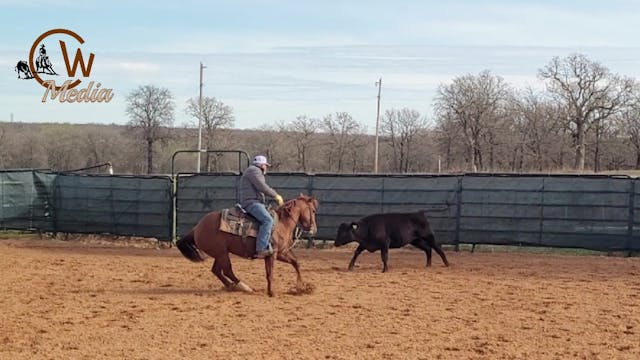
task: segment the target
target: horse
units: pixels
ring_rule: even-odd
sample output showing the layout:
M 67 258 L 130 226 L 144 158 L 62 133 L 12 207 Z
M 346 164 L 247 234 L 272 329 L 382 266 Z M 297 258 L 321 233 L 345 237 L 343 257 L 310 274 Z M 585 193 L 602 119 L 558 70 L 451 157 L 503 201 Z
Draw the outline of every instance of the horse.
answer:
M 177 241 L 176 245 L 184 257 L 194 262 L 200 262 L 204 261 L 201 251 L 215 259 L 211 271 L 224 285 L 228 291 L 241 290 L 247 292 L 253 292 L 251 288 L 239 280 L 233 272 L 229 252 L 244 258 L 250 258 L 255 252 L 256 239 L 252 237 L 245 238 L 219 230 L 221 211 L 214 211 L 204 215 L 190 232 Z M 297 275 L 296 290 L 301 291 L 306 290 L 301 275 L 298 261 L 292 250 L 294 243 L 293 231 L 298 224 L 306 231 L 315 234 L 317 230 L 316 215 L 319 203 L 316 198 L 300 194 L 297 198 L 289 200 L 275 210 L 278 216 L 278 220 L 274 227 L 271 238 L 274 254 L 264 258 L 267 283 L 267 292 L 270 297 L 274 296 L 272 288 L 273 271 L 275 259 L 292 265 Z
M 35 63 L 36 67 L 36 72 L 41 73 L 45 73 L 51 75 L 58 75 L 53 69 L 53 68 L 48 56 L 44 55 L 39 55 L 36 59 Z

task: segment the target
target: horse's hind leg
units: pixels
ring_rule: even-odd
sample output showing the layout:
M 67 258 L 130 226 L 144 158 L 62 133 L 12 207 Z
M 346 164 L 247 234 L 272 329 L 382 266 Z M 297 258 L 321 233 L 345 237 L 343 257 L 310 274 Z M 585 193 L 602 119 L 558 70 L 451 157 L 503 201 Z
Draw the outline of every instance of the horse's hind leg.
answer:
M 215 276 L 219 278 L 220 280 L 224 285 L 229 290 L 233 288 L 233 282 L 223 274 L 223 268 L 224 264 L 220 260 L 216 258 L 214 261 L 213 265 L 211 270 Z
M 225 258 L 221 258 L 221 266 L 225 277 L 229 278 L 233 282 L 232 289 L 238 289 L 245 292 L 254 292 L 249 286 L 245 284 L 236 277 L 233 271 L 231 262 L 229 257 L 227 255 Z

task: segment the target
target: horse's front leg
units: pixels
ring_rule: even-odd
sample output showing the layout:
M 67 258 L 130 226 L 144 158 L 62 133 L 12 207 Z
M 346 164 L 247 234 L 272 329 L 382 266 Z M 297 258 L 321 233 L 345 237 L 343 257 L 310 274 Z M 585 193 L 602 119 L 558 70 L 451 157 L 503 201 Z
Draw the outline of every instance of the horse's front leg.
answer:
M 303 283 L 300 270 L 299 263 L 296 258 L 294 254 L 290 251 L 289 251 L 285 253 L 278 253 L 277 258 L 277 260 L 287 263 L 291 264 L 294 268 L 296 272 L 297 276 L 296 286 L 298 289 L 302 289 Z
M 272 255 L 265 258 L 265 266 L 267 282 L 267 292 L 270 297 L 271 297 L 275 296 L 272 290 L 272 286 L 273 272 L 275 260 L 273 255 Z

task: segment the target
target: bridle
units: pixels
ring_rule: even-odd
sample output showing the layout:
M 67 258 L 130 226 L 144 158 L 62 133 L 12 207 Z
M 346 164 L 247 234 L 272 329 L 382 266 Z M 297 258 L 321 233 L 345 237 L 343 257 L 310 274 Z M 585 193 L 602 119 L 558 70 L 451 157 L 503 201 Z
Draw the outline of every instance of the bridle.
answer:
M 317 209 L 316 208 L 314 200 L 311 200 L 307 202 L 307 209 L 309 213 L 309 221 L 310 223 L 308 228 L 302 230 L 306 231 L 311 231 L 313 227 L 315 224 L 315 218 L 314 214 Z M 304 224 L 299 224 L 302 225 Z
M 314 211 L 316 211 L 316 206 L 312 199 L 311 201 L 307 202 L 307 209 L 309 212 L 309 222 L 312 222 L 311 223 L 307 229 L 303 229 L 302 226 L 297 226 L 296 227 L 293 232 L 293 243 L 292 248 L 293 246 L 297 242 L 299 241 L 302 236 L 303 231 L 305 231 L 309 232 L 313 228 Z M 298 222 L 299 225 L 304 225 L 302 224 L 301 224 Z M 297 201 L 301 199 L 299 199 L 294 200 Z

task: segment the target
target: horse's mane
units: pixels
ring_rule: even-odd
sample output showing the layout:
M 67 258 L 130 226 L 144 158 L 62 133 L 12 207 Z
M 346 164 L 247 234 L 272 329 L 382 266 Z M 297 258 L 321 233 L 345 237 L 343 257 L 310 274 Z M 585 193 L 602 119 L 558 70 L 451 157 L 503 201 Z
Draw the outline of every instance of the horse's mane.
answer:
M 276 213 L 278 214 L 279 218 L 288 217 L 292 216 L 291 215 L 291 211 L 295 205 L 295 201 L 298 199 L 293 199 L 286 201 L 282 206 L 276 209 Z
M 294 208 L 297 200 L 302 200 L 304 201 L 313 200 L 314 206 L 317 207 L 317 201 L 315 198 L 306 196 L 304 195 L 300 195 L 299 197 L 286 201 L 283 205 L 276 210 L 276 212 L 280 218 L 283 218 L 283 216 L 290 217 L 292 209 Z

